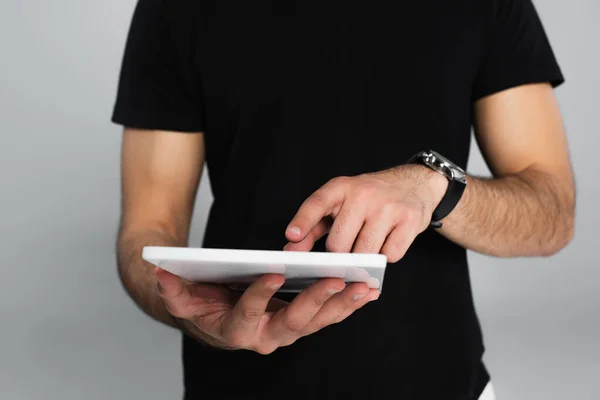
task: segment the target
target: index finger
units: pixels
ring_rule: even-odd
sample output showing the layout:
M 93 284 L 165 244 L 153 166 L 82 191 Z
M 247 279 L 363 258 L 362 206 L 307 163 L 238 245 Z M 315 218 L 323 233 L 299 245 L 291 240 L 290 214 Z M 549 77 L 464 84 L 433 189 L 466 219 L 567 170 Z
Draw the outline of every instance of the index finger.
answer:
M 247 288 L 231 311 L 231 317 L 229 327 L 236 331 L 243 331 L 246 333 L 251 333 L 255 332 L 262 317 L 265 313 L 272 297 L 284 283 L 283 275 L 267 274 L 258 279 Z
M 333 214 L 336 209 L 343 203 L 346 191 L 346 186 L 342 180 L 338 178 L 329 182 L 316 191 L 305 200 L 288 226 L 286 230 L 286 237 L 290 242 L 295 243 L 299 242 L 305 239 L 308 235 L 319 223 L 323 218 Z

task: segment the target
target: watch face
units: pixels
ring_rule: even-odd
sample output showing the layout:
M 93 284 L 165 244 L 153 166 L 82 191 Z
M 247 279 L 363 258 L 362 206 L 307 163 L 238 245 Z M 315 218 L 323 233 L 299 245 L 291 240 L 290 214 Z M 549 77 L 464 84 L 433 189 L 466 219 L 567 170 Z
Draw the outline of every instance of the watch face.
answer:
M 436 170 L 444 175 L 449 179 L 456 180 L 466 183 L 466 172 L 460 167 L 438 153 L 432 150 L 424 152 L 423 157 L 423 161 L 432 168 Z

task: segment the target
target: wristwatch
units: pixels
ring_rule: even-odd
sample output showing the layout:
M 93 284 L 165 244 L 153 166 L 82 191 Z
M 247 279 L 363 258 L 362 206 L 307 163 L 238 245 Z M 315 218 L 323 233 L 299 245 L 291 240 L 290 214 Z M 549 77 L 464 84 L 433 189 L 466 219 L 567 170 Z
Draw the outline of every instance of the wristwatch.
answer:
M 416 154 L 408 160 L 407 164 L 418 164 L 423 165 L 439 173 L 447 178 L 449 183 L 445 194 L 434 211 L 429 228 L 441 228 L 443 223 L 439 222 L 448 215 L 456 206 L 460 200 L 467 185 L 466 172 L 460 167 L 433 150 L 426 150 Z

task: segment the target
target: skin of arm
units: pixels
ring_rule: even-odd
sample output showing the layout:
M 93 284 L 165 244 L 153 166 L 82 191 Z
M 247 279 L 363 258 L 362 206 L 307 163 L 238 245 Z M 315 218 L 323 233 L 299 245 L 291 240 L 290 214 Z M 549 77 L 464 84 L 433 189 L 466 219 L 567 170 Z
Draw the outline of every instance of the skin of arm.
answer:
M 284 276 L 276 274 L 266 274 L 256 280 L 243 292 L 238 292 L 221 285 L 185 282 L 178 277 L 143 260 L 142 255 L 143 246 L 187 246 L 193 206 L 204 163 L 204 140 L 202 134 L 152 131 L 126 129 L 123 137 L 122 152 L 122 215 L 117 246 L 119 275 L 126 291 L 138 306 L 151 317 L 180 330 L 203 344 L 228 350 L 245 349 L 268 355 L 280 347 L 290 345 L 300 338 L 314 333 L 329 325 L 341 322 L 360 308 L 379 297 L 378 290 L 369 288 L 364 282 L 346 284 L 341 278 L 326 278 L 314 283 L 300 293 L 289 303 L 273 297 L 284 283 Z
M 176 322 L 167 310 L 156 289 L 155 267 L 141 258 L 143 246 L 187 246 L 189 228 L 197 189 L 202 172 L 204 160 L 204 140 L 202 134 L 196 134 L 140 130 L 126 128 L 123 135 L 121 157 L 122 211 L 117 244 L 118 272 L 125 289 L 137 305 L 146 313 L 159 321 L 172 326 L 176 326 Z
M 493 177 L 488 179 L 469 177 L 465 194 L 453 212 L 445 220 L 440 233 L 459 244 L 481 253 L 502 257 L 527 256 L 550 256 L 564 248 L 573 238 L 575 226 L 575 183 L 570 161 L 566 135 L 557 100 L 550 85 L 546 84 L 524 86 L 502 92 L 479 101 L 475 105 L 476 120 L 475 129 L 476 140 Z
M 575 204 L 575 186 L 565 131 L 557 100 L 550 84 L 532 84 L 509 89 L 482 99 L 475 104 L 475 133 L 478 144 L 492 174 L 491 178 L 469 177 L 465 193 L 455 208 L 444 220 L 440 233 L 461 246 L 484 254 L 501 257 L 548 256 L 556 253 L 566 246 L 574 236 Z M 308 251 L 324 234 L 329 234 L 326 243 L 328 251 L 378 253 L 386 254 L 390 262 L 395 262 L 403 256 L 416 236 L 427 228 L 433 211 L 443 196 L 447 187 L 446 177 L 419 165 L 404 165 L 388 170 L 351 177 L 341 177 L 328 182 L 306 200 L 288 226 L 285 234 L 289 241 L 285 250 Z

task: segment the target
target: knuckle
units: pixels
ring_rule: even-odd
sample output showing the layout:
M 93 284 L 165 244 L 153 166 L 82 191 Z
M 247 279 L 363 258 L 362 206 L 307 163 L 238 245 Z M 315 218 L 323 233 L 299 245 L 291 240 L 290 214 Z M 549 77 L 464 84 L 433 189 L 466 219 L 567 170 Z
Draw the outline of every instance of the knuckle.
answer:
M 309 205 L 312 207 L 324 208 L 325 206 L 325 196 L 321 189 L 316 191 L 310 197 L 308 201 Z
M 322 295 L 312 297 L 311 302 L 312 300 L 313 305 L 317 307 L 318 308 L 322 307 L 324 305 L 328 298 L 327 295 L 324 294 Z
M 397 212 L 398 207 L 397 206 L 393 201 L 386 201 L 380 208 L 379 212 L 381 216 L 385 219 L 387 219 L 395 215 Z
M 404 210 L 403 215 L 403 219 L 408 222 L 410 223 L 422 220 L 424 214 L 422 210 L 418 207 L 408 207 Z
M 298 339 L 299 338 L 294 338 L 289 340 L 288 340 L 282 345 L 279 347 L 288 346 L 289 346 L 295 343 Z
M 241 310 L 241 318 L 246 322 L 255 320 L 262 317 L 263 313 L 262 311 L 251 309 L 245 308 Z
M 262 355 L 268 355 L 273 353 L 278 347 L 274 345 L 264 344 L 262 343 L 255 346 L 254 351 Z
M 346 176 L 337 176 L 339 177 L 335 177 L 329 180 L 327 184 L 330 185 L 343 185 L 349 183 L 349 182 L 351 179 L 350 177 Z
M 358 200 L 361 201 L 366 201 L 371 200 L 374 195 L 376 191 L 376 189 L 374 185 L 370 183 L 366 183 L 362 185 L 361 185 L 357 191 L 356 195 Z
M 235 329 L 230 331 L 225 332 L 222 336 L 226 344 L 231 347 L 240 349 L 247 348 L 249 342 L 245 335 L 239 330 Z
M 414 220 L 415 218 L 415 210 L 412 208 L 408 207 L 403 210 L 403 219 L 408 222 L 410 222 Z
M 255 341 L 255 334 L 253 331 L 249 331 L 247 326 L 241 322 L 232 321 L 224 326 L 222 326 L 219 333 L 225 344 L 233 348 L 242 349 L 250 349 L 252 345 Z
M 332 252 L 344 252 L 344 249 L 342 243 L 338 240 L 332 239 L 331 240 L 332 236 L 329 236 L 326 241 L 326 247 L 327 251 Z
M 305 327 L 302 323 L 292 316 L 288 314 L 285 314 L 283 318 L 283 323 L 285 327 L 288 331 L 295 332 L 299 332 Z
M 179 318 L 183 318 L 187 316 L 185 312 L 185 309 L 179 305 L 171 302 L 165 302 L 165 307 L 170 314 L 175 317 Z

